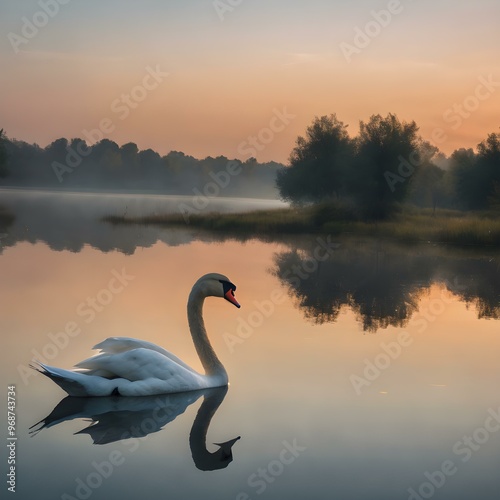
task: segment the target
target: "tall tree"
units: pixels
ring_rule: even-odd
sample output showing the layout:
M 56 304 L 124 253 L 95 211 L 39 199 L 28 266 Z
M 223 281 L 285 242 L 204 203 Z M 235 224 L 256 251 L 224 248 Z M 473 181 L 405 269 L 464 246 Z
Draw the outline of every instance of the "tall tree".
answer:
M 438 205 L 443 206 L 447 201 L 448 196 L 445 176 L 445 171 L 434 162 L 443 163 L 446 157 L 440 152 L 438 148 L 423 140 L 419 147 L 419 166 L 412 176 L 409 191 L 407 195 L 407 201 L 413 204 L 424 207 L 432 207 L 435 212 Z
M 317 201 L 324 199 L 339 197 L 345 192 L 346 182 L 346 173 L 352 160 L 354 151 L 354 144 L 347 132 L 347 126 L 333 114 L 329 116 L 316 117 L 311 125 L 307 128 L 305 137 L 299 136 L 289 159 L 290 166 L 278 172 L 277 179 L 277 186 L 283 199 L 294 202 Z
M 467 209 L 474 208 L 478 205 L 477 194 L 478 190 L 477 185 L 478 178 L 474 173 L 476 169 L 477 162 L 477 158 L 472 148 L 461 148 L 454 151 L 450 157 L 450 174 L 453 193 L 453 202 L 456 207 Z
M 6 177 L 9 173 L 7 166 L 7 159 L 8 157 L 6 147 L 5 145 L 6 137 L 3 129 L 0 129 L 0 178 L 2 177 Z
M 472 210 L 478 210 L 485 209 L 497 204 L 498 196 L 498 186 L 500 182 L 500 134 L 492 133 L 478 145 L 476 154 L 472 149 L 461 149 L 454 151 L 451 157 L 451 173 L 456 203 L 461 208 Z
M 478 174 L 481 179 L 479 187 L 481 196 L 483 200 L 481 204 L 481 208 L 492 208 L 497 206 L 499 199 L 499 194 L 498 189 L 500 185 L 500 134 L 493 133 L 488 135 L 487 139 L 482 142 L 478 145 Z
M 351 179 L 352 191 L 356 192 L 359 202 L 366 217 L 377 219 L 383 218 L 389 215 L 395 204 L 405 200 L 412 177 L 421 163 L 421 150 L 422 142 L 417 134 L 418 128 L 415 122 L 402 122 L 393 114 L 388 114 L 385 118 L 380 115 L 372 115 L 367 123 L 360 121 L 360 131 L 357 140 L 357 155 L 355 169 L 352 173 Z

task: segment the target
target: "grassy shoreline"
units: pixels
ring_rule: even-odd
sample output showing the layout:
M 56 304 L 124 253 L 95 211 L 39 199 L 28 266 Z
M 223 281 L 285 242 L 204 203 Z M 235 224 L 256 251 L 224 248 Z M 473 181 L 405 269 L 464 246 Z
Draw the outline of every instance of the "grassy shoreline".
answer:
M 448 210 L 439 211 L 435 214 L 425 209 L 407 209 L 386 220 L 375 222 L 369 222 L 358 220 L 348 214 L 341 213 L 334 207 L 325 205 L 296 208 L 275 209 L 240 213 L 210 213 L 190 215 L 188 221 L 180 214 L 155 215 L 140 217 L 106 216 L 103 220 L 114 225 L 129 224 L 151 225 L 163 227 L 181 227 L 206 230 L 231 236 L 262 237 L 270 237 L 274 235 L 321 234 L 339 235 L 344 234 L 360 236 L 389 238 L 409 243 L 424 242 L 440 243 L 464 246 L 489 246 L 500 247 L 500 217 L 487 213 L 466 213 Z

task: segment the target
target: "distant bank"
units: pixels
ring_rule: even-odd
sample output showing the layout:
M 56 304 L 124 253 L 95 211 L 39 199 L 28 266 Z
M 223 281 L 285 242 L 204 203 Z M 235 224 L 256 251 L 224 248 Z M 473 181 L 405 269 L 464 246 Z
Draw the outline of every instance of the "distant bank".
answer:
M 445 210 L 434 213 L 429 209 L 405 208 L 388 219 L 380 221 L 362 221 L 338 212 L 335 206 L 326 204 L 297 208 L 293 207 L 267 210 L 251 211 L 243 213 L 226 213 L 206 212 L 190 215 L 188 219 L 181 213 L 138 217 L 116 216 L 106 216 L 103 220 L 114 225 L 129 224 L 139 224 L 172 227 L 191 227 L 219 233 L 232 237 L 252 238 L 257 237 L 271 238 L 275 235 L 286 234 L 329 234 L 333 235 L 350 234 L 362 236 L 390 238 L 409 243 L 426 242 L 466 246 L 500 246 L 500 218 L 495 213 L 481 212 L 476 213 Z

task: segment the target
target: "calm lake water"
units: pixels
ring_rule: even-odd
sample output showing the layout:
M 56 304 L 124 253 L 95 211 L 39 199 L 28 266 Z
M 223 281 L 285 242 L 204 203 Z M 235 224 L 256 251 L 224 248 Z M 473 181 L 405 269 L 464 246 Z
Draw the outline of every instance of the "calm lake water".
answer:
M 17 499 L 121 498 L 234 499 L 449 499 L 498 499 L 500 450 L 500 262 L 496 252 L 452 249 L 426 244 L 408 247 L 389 242 L 325 236 L 242 241 L 213 237 L 190 228 L 173 230 L 139 226 L 113 227 L 99 221 L 101 215 L 175 210 L 182 199 L 118 195 L 110 196 L 1 191 L 0 202 L 17 216 L 12 224 L 0 227 L 0 329 L 6 342 L 1 367 L 5 402 L 8 384 L 16 385 L 17 436 L 16 447 Z M 230 377 L 229 389 L 147 398 L 105 398 L 69 399 L 53 382 L 27 368 L 33 356 L 66 369 L 90 355 L 92 346 L 108 336 L 133 336 L 162 345 L 201 371 L 187 328 L 186 300 L 194 281 L 207 272 L 222 272 L 236 284 L 240 310 L 219 299 L 206 299 L 204 314 L 209 336 Z M 240 204 L 222 199 L 212 201 L 214 211 L 276 206 L 275 202 L 246 200 Z M 111 292 L 108 282 L 119 273 L 123 289 Z M 2 462 L 6 473 L 9 449 L 3 445 Z M 6 444 L 6 420 L 1 434 Z

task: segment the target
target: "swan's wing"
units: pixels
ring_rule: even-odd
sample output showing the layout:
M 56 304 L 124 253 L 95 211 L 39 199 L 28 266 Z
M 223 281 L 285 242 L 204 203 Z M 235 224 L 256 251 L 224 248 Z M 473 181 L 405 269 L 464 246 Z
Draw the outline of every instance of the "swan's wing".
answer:
M 141 347 L 146 348 L 160 352 L 163 349 L 159 346 L 150 342 L 139 340 L 134 338 L 124 337 L 110 337 L 99 343 L 94 346 L 93 349 L 98 349 L 105 353 L 114 354 L 124 352 L 128 350 L 139 348 Z
M 87 359 L 77 364 L 77 367 L 83 369 L 85 374 L 90 375 L 104 373 L 108 374 L 108 378 L 120 378 L 132 381 L 145 381 L 149 379 L 154 379 L 163 381 L 178 380 L 179 382 L 186 381 L 190 381 L 195 377 L 200 377 L 199 374 L 190 368 L 189 369 L 163 354 L 145 347 L 139 347 L 114 354 L 103 353 Z
M 149 349 L 163 355 L 187 369 L 192 370 L 189 366 L 176 356 L 163 348 L 155 344 L 150 342 L 127 337 L 110 337 L 101 342 L 93 347 L 93 349 L 98 349 L 105 354 L 116 354 L 140 348 Z M 102 376 L 107 376 L 103 374 Z

